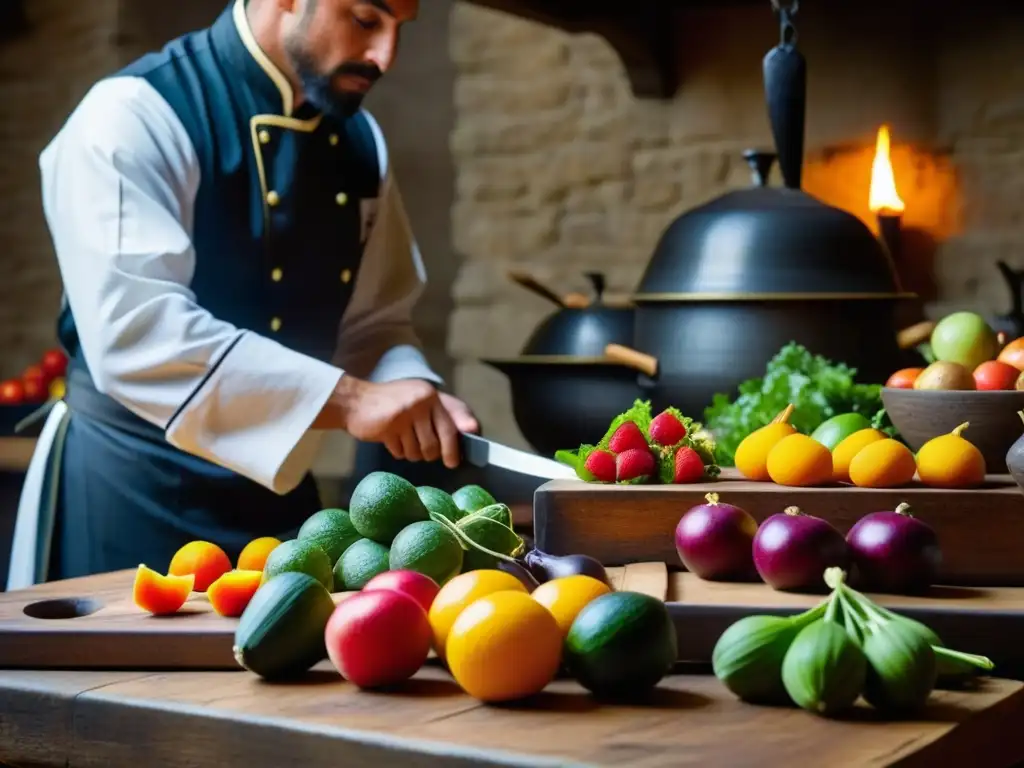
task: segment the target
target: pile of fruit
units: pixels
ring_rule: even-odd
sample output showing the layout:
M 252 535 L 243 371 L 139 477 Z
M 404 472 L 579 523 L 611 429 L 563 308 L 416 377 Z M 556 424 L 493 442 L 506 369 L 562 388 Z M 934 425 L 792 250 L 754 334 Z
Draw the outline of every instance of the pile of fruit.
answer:
M 856 413 L 840 415 L 823 423 L 810 435 L 801 434 L 788 420 L 794 408 L 791 404 L 769 424 L 749 434 L 739 445 L 735 454 L 735 467 L 748 479 L 795 487 L 821 486 L 836 483 L 848 483 L 865 488 L 887 488 L 905 486 L 917 477 L 923 485 L 944 488 L 971 488 L 983 483 L 986 472 L 985 462 L 980 450 L 963 436 L 970 424 L 961 424 L 950 434 L 937 436 L 923 445 L 915 456 L 905 444 L 870 425 L 866 418 Z
M 971 312 L 957 312 L 944 317 L 936 324 L 927 341 L 919 349 L 929 362 L 929 366 L 902 369 L 891 376 L 884 386 L 891 388 L 930 390 L 971 390 L 988 391 L 1024 389 L 1024 337 L 1004 343 L 982 316 Z
M 700 425 L 673 408 L 669 408 L 656 415 L 652 414 L 650 402 L 637 400 L 629 410 L 616 417 L 605 434 L 596 445 L 583 445 L 575 450 L 559 451 L 554 458 L 574 468 L 580 479 L 588 482 L 630 484 L 662 483 L 667 484 L 691 483 L 718 476 L 720 469 L 715 463 L 713 439 Z
M 853 525 L 845 537 L 826 520 L 807 514 L 797 507 L 789 507 L 757 524 L 753 516 L 739 506 L 721 502 L 717 494 L 706 495 L 706 503 L 693 507 L 682 516 L 675 530 L 675 549 L 686 569 L 700 578 L 711 581 L 744 581 L 760 579 L 774 589 L 782 591 L 818 591 L 822 587 L 821 575 L 826 568 L 837 567 L 851 573 L 853 582 L 867 591 L 900 594 L 922 594 L 931 587 L 941 565 L 942 555 L 937 535 L 929 525 L 913 516 L 910 506 L 902 502 L 894 510 L 877 511 L 864 516 Z
M 45 352 L 36 364 L 27 367 L 20 377 L 8 379 L 0 382 L 0 405 L 19 405 L 43 403 L 49 399 L 58 399 L 64 396 L 64 379 L 68 362 L 65 354 L 60 349 L 52 349 Z
M 794 704 L 819 716 L 832 717 L 846 713 L 860 697 L 884 716 L 911 716 L 924 706 L 935 687 L 952 686 L 995 667 L 990 659 L 945 648 L 940 638 L 929 627 L 888 610 L 848 586 L 841 568 L 827 568 L 824 579 L 831 591 L 827 599 L 804 613 L 789 617 L 753 615 L 739 620 L 721 635 L 712 654 L 714 675 L 737 697 L 750 703 L 770 705 Z

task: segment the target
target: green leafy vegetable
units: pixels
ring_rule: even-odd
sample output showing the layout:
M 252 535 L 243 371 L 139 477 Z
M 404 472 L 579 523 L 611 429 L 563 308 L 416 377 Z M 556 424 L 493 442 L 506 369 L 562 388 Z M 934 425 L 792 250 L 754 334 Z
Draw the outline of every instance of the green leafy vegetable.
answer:
M 744 437 L 767 424 L 791 402 L 795 407 L 789 422 L 800 432 L 808 434 L 827 419 L 839 414 L 857 412 L 872 420 L 874 426 L 890 436 L 898 436 L 882 407 L 880 384 L 855 383 L 856 369 L 814 354 L 793 341 L 783 347 L 767 364 L 765 376 L 742 382 L 735 402 L 723 393 L 716 394 L 704 414 L 707 427 L 715 436 L 715 457 L 721 466 L 733 466 L 735 450 Z

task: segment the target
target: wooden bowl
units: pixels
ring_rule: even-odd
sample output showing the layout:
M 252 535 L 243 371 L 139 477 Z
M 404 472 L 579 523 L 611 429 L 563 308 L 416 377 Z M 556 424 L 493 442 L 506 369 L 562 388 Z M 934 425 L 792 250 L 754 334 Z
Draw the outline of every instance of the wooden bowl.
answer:
M 956 391 L 883 388 L 881 396 L 883 404 L 892 422 L 903 438 L 915 452 L 931 438 L 950 432 L 965 421 L 970 425 L 962 435 L 980 450 L 985 459 L 988 474 L 1003 474 L 1007 472 L 1006 453 L 1024 431 L 1024 425 L 1016 412 L 1024 410 L 1024 391 Z

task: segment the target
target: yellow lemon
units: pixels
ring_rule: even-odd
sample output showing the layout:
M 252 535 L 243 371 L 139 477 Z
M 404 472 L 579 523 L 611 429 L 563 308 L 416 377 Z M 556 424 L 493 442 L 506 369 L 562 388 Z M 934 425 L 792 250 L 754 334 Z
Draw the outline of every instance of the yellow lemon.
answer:
M 568 634 L 574 620 L 581 610 L 594 599 L 610 592 L 610 587 L 598 579 L 585 575 L 572 575 L 549 581 L 536 588 L 532 594 L 532 598 L 549 610 L 555 619 L 564 637 Z
M 886 439 L 886 435 L 879 430 L 869 428 L 859 430 L 851 434 L 838 443 L 832 451 L 833 477 L 837 482 L 851 482 L 849 474 L 849 467 L 853 458 L 862 448 L 871 443 L 881 440 Z
M 885 488 L 901 486 L 910 483 L 917 471 L 917 467 L 914 455 L 904 444 L 894 439 L 886 439 L 872 442 L 862 448 L 852 459 L 849 466 L 849 474 L 854 486 L 870 488 Z
M 474 601 L 461 612 L 452 626 L 447 639 L 447 662 L 452 675 L 465 692 L 482 702 L 499 702 L 520 699 L 540 692 L 555 676 L 561 663 L 563 636 L 555 619 L 545 607 L 533 599 L 525 590 L 497 592 Z
M 455 577 L 446 583 L 440 590 L 432 603 L 428 616 L 434 640 L 434 650 L 441 659 L 445 659 L 446 640 L 453 624 L 461 612 L 470 604 L 478 599 L 494 593 L 505 591 L 514 591 L 529 596 L 525 587 L 518 579 L 510 574 L 494 569 L 480 569 L 466 572 Z

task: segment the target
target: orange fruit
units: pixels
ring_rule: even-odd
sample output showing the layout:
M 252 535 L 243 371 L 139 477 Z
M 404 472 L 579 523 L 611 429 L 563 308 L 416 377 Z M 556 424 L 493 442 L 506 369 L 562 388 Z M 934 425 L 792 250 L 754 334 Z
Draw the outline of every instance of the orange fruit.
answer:
M 249 542 L 243 549 L 238 558 L 237 569 L 242 570 L 263 571 L 268 555 L 282 542 L 273 537 L 260 537 Z
M 765 482 L 770 480 L 767 464 L 767 457 L 776 444 L 782 440 L 797 433 L 795 427 L 785 422 L 771 423 L 747 435 L 738 446 L 735 452 L 734 461 L 735 466 L 743 476 L 751 480 Z
M 207 590 L 207 597 L 215 612 L 222 616 L 231 617 L 240 617 L 261 584 L 262 570 L 232 570 L 223 574 L 210 585 Z
M 137 607 L 154 615 L 166 615 L 175 613 L 183 606 L 193 589 L 194 575 L 163 575 L 140 563 L 138 567 L 133 585 L 133 602 Z
M 914 382 L 924 369 L 919 367 L 907 368 L 899 370 L 892 374 L 886 382 L 884 387 L 891 388 L 897 388 L 912 389 Z
M 884 432 L 871 428 L 859 430 L 849 435 L 838 443 L 832 451 L 833 479 L 838 482 L 851 482 L 849 474 L 849 465 L 855 455 L 865 446 L 876 441 L 886 439 Z
M 1020 370 L 1024 370 L 1024 336 L 1013 340 L 1008 343 L 1002 348 L 997 357 L 997 361 L 1011 365 Z
M 550 611 L 562 633 L 563 637 L 567 635 L 572 624 L 579 612 L 594 599 L 612 591 L 608 585 L 590 576 L 579 574 L 551 580 L 541 585 L 534 590 L 531 597 Z
M 780 485 L 799 487 L 813 486 L 831 482 L 833 477 L 832 455 L 828 448 L 809 436 L 800 433 L 796 433 L 783 438 L 772 447 L 767 456 L 766 467 L 772 481 Z
M 545 607 L 533 599 L 525 590 L 497 592 L 472 602 L 459 615 L 452 626 L 447 641 L 447 659 L 450 671 L 458 684 L 471 696 L 483 702 L 511 701 L 538 693 L 555 677 L 561 662 L 563 635 L 555 619 Z
M 428 615 L 433 635 L 434 650 L 441 659 L 445 658 L 446 641 L 452 626 L 461 612 L 471 603 L 482 597 L 502 591 L 517 591 L 528 595 L 524 585 L 515 576 L 496 569 L 480 569 L 466 572 L 453 578 L 442 587 L 434 599 Z
M 849 466 L 849 476 L 855 486 L 869 488 L 888 488 L 909 484 L 917 470 L 916 460 L 909 448 L 899 441 L 889 438 L 872 442 L 861 448 L 852 459 Z
M 179 549 L 172 558 L 169 569 L 169 574 L 181 576 L 191 574 L 195 576 L 194 591 L 203 592 L 219 577 L 232 569 L 230 560 L 224 551 L 218 546 L 210 542 L 198 540 L 190 542 Z

